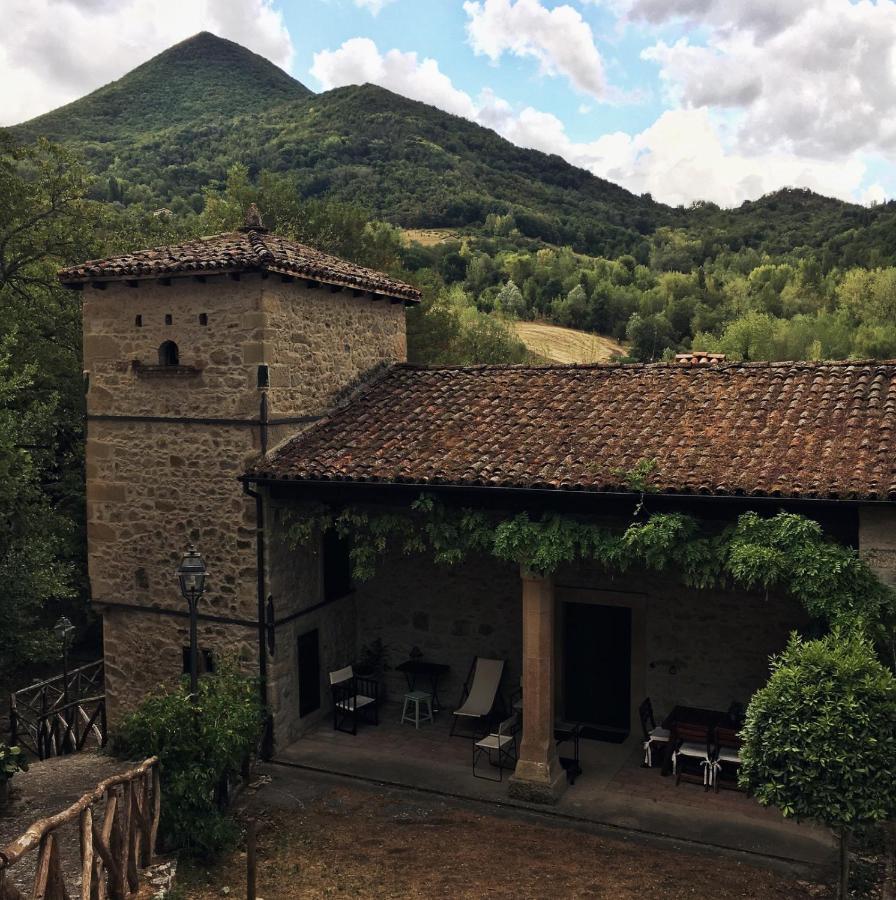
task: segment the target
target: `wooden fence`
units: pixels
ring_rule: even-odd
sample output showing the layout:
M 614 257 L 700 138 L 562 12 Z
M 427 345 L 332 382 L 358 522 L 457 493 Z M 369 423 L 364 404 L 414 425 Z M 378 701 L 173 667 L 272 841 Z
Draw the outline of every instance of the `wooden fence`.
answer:
M 63 812 L 36 822 L 19 837 L 0 852 L 0 900 L 71 900 L 66 886 L 60 850 L 59 828 L 77 823 L 80 840 L 80 900 L 124 900 L 139 888 L 139 871 L 151 864 L 157 836 L 161 800 L 158 757 L 151 757 L 135 768 L 105 780 Z M 13 883 L 12 867 L 36 850 L 37 856 L 31 889 L 27 894 Z
M 80 751 L 87 745 L 104 746 L 107 738 L 103 661 L 99 660 L 71 671 L 67 677 L 58 676 L 29 686 L 10 694 L 10 723 L 11 743 L 23 745 L 42 760 L 54 756 Z

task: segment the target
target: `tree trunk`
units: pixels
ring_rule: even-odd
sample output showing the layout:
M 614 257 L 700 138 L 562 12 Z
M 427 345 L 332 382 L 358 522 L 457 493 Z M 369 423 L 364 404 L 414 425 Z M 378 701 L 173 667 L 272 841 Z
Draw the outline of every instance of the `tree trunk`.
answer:
M 849 866 L 850 860 L 849 853 L 850 833 L 848 828 L 844 827 L 840 831 L 840 882 L 838 896 L 839 900 L 848 900 L 849 894 L 848 883 L 849 885 Z

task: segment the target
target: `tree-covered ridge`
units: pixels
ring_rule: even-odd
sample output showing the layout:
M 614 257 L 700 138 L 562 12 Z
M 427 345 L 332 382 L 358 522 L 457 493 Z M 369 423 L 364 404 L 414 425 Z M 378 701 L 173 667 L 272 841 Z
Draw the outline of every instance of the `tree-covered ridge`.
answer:
M 179 125 L 195 125 L 201 122 L 226 120 L 310 95 L 309 89 L 264 58 L 231 41 L 203 32 L 164 51 L 120 78 L 71 103 L 31 120 L 15 129 L 17 134 L 27 140 L 42 136 L 58 142 L 139 142 L 147 134 Z

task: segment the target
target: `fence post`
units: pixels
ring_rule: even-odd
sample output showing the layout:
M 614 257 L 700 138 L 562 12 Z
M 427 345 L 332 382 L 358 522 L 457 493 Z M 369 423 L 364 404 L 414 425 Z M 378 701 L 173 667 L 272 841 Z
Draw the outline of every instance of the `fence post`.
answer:
M 248 822 L 247 831 L 247 900 L 256 900 L 256 870 L 257 866 L 256 849 L 256 819 L 250 818 Z
M 14 693 L 10 693 L 9 698 L 10 737 L 11 746 L 18 746 L 18 729 L 16 700 Z

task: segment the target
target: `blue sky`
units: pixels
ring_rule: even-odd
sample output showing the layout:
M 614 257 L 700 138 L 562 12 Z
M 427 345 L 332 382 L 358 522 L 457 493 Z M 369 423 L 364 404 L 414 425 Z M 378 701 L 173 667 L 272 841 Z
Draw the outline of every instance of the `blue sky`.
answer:
M 784 186 L 804 187 L 865 204 L 896 196 L 896 0 L 540 0 L 0 0 L 8 27 L 0 38 L 0 79 L 6 88 L 0 106 L 0 124 L 21 121 L 75 98 L 125 73 L 138 63 L 201 29 L 238 41 L 277 63 L 316 91 L 367 80 L 491 127 L 517 144 L 551 152 L 634 191 L 674 204 L 705 200 L 731 206 Z

